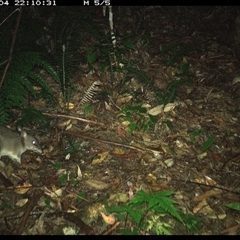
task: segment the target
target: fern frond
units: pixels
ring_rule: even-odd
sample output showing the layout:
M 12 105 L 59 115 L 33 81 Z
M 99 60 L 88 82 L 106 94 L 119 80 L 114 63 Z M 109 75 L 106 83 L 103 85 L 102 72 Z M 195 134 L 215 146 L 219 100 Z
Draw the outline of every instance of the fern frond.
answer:
M 33 87 L 33 84 L 27 79 L 29 78 L 27 78 L 23 76 L 23 77 L 20 78 L 19 81 L 30 93 L 33 97 L 36 97 L 36 92 Z
M 60 83 L 60 81 L 59 77 L 57 73 L 52 67 L 51 65 L 42 59 L 41 54 L 36 52 L 21 52 L 16 58 L 12 67 L 12 69 L 16 71 L 16 72 L 20 72 L 23 75 L 27 76 L 29 72 L 34 72 L 34 67 L 39 67 L 43 69 L 48 73 L 49 73 L 54 80 L 58 83 Z
M 42 76 L 37 73 L 33 71 L 31 71 L 30 73 L 29 71 L 28 77 L 32 79 L 34 82 L 35 80 L 35 84 L 37 84 L 43 88 L 45 92 L 46 91 L 49 94 L 53 93 L 52 92 L 49 86 L 46 82 L 42 77 Z
M 59 76 L 56 71 L 52 68 L 52 66 L 47 63 L 48 62 L 43 61 L 42 60 L 38 66 L 43 68 L 43 70 L 44 68 L 46 72 L 50 74 L 53 79 L 54 79 L 56 83 L 60 84 L 60 80 Z
M 37 96 L 37 92 L 35 91 L 34 86 L 37 85 L 42 88 L 42 93 L 41 97 L 45 97 L 51 100 L 52 103 L 53 96 L 52 92 L 48 84 L 42 76 L 38 74 L 35 70 L 36 67 L 43 69 L 51 75 L 56 82 L 60 83 L 57 73 L 53 69 L 47 62 L 43 60 L 40 54 L 35 52 L 22 52 L 14 59 L 5 78 L 2 86 L 0 90 L 0 104 L 1 110 L 0 122 L 6 122 L 6 119 L 8 119 L 10 109 L 16 107 L 22 109 L 26 107 L 27 99 L 28 95 L 35 97 Z
M 134 207 L 140 204 L 147 203 L 148 205 L 148 210 L 153 210 L 159 212 L 166 212 L 173 216 L 181 222 L 183 222 L 183 221 L 177 210 L 174 205 L 174 204 L 178 203 L 173 199 L 169 197 L 175 193 L 172 191 L 162 191 L 155 193 L 151 192 L 148 194 L 142 190 L 141 189 L 131 201 L 131 205 L 132 203 Z
M 20 81 L 7 81 L 12 79 L 6 78 L 1 90 L 2 90 L 1 92 L 5 98 L 7 105 L 13 107 L 17 107 L 21 108 L 25 105 L 26 101 L 26 93 L 24 87 Z
M 99 93 L 100 88 L 98 87 L 102 85 L 103 84 L 99 81 L 94 81 L 96 82 L 92 82 L 94 83 L 89 87 L 84 96 L 80 102 L 80 106 L 81 105 L 88 103 L 92 100 L 93 96 L 97 94 L 98 91 Z
M 0 92 L 0 125 L 4 125 L 6 124 L 9 117 L 8 108 L 9 107 L 5 105 L 6 101 L 2 98 L 1 91 Z
M 153 203 L 149 202 L 149 208 L 155 207 L 154 208 L 156 211 L 158 208 L 158 206 L 160 211 L 161 209 L 168 213 L 177 219 L 181 222 L 183 222 L 183 221 L 177 210 L 174 205 L 175 204 L 177 204 L 177 202 L 173 199 L 169 197 L 175 193 L 171 191 L 162 191 L 155 193 L 151 193 L 151 194 L 153 197 Z
M 45 125 L 45 126 L 49 123 L 45 118 L 41 112 L 35 109 L 23 109 L 22 113 L 22 117 L 21 118 L 16 124 L 22 126 L 27 124 L 25 123 L 29 123 L 31 125 Z

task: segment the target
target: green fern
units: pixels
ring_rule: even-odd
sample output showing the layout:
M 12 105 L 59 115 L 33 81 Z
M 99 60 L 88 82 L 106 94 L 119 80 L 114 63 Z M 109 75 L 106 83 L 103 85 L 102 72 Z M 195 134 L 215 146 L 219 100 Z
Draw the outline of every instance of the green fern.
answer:
M 160 191 L 155 193 L 151 192 L 148 194 L 142 190 L 140 190 L 132 200 L 130 204 L 133 208 L 142 204 L 147 204 L 147 210 L 150 211 L 154 211 L 162 213 L 168 213 L 183 223 L 182 219 L 179 213 L 175 207 L 174 204 L 178 203 L 173 199 L 169 197 L 175 193 L 172 191 Z
M 27 100 L 27 96 L 31 96 L 36 98 L 37 94 L 33 86 L 40 86 L 42 89 L 42 93 L 41 97 L 45 96 L 46 97 L 52 100 L 53 96 L 52 92 L 49 86 L 43 77 L 35 71 L 36 67 L 43 69 L 48 72 L 57 83 L 60 82 L 57 74 L 54 70 L 48 63 L 44 61 L 39 53 L 33 52 L 23 52 L 18 55 L 13 61 L 4 80 L 3 84 L 0 90 L 0 123 L 4 124 L 7 122 L 9 115 L 9 110 L 12 108 L 18 108 L 22 109 L 26 107 Z
M 133 221 L 134 222 L 139 225 L 145 213 L 143 209 L 139 206 L 138 206 L 135 208 L 129 205 L 124 205 L 126 206 L 110 206 L 112 207 L 106 206 L 106 209 L 110 212 L 118 213 L 118 219 L 124 221 L 125 217 L 122 213 L 126 213 L 130 215 Z
M 9 117 L 8 109 L 10 107 L 5 104 L 5 102 L 6 102 L 2 95 L 0 95 L 0 125 L 4 125 L 7 121 Z
M 139 228 L 144 229 L 149 229 L 147 230 L 153 229 L 158 234 L 170 234 L 169 228 L 173 228 L 170 224 L 164 221 L 162 217 L 166 215 L 170 215 L 177 219 L 183 224 L 185 224 L 181 217 L 178 211 L 173 205 L 178 203 L 170 197 L 175 193 L 172 191 L 162 191 L 154 193 L 152 191 L 148 194 L 142 190 L 141 190 L 136 193 L 136 195 L 127 205 L 123 206 L 112 206 L 110 207 L 106 206 L 106 208 L 109 212 L 113 212 L 118 213 L 118 217 L 120 220 L 124 220 L 123 214 L 126 213 L 130 216 L 131 221 L 136 224 Z M 156 223 L 156 218 L 161 217 L 161 223 Z M 149 214 L 151 215 L 149 219 Z
M 22 111 L 21 118 L 17 123 L 16 125 L 19 126 L 23 126 L 28 124 L 32 126 L 34 125 L 35 126 L 37 125 L 43 128 L 48 128 L 49 126 L 49 121 L 47 121 L 43 114 L 39 111 L 35 109 L 31 109 L 32 108 L 28 109 L 23 109 Z
M 149 233 L 149 231 L 153 231 L 158 235 L 169 235 L 173 234 L 169 231 L 169 228 L 173 228 L 173 226 L 168 223 L 161 220 L 160 217 L 164 217 L 165 215 L 166 214 L 161 214 L 161 216 L 156 216 L 158 215 L 152 216 L 148 221 L 147 219 L 146 229 Z

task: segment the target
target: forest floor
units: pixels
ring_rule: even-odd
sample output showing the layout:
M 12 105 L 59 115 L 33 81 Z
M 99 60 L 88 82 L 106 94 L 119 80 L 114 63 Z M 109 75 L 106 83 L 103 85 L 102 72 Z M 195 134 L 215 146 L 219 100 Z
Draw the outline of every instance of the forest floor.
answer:
M 15 205 L 14 209 L 0 210 L 1 234 L 19 233 L 24 234 L 137 234 L 141 235 L 156 234 L 228 234 L 232 235 L 239 234 L 239 221 L 240 187 L 240 79 L 239 60 L 234 49 L 235 20 L 236 12 L 232 7 L 113 7 L 117 43 L 114 51 L 107 52 L 111 44 L 100 43 L 98 37 L 93 34 L 82 40 L 86 33 L 86 27 L 78 28 L 77 35 L 81 41 L 78 54 L 88 54 L 88 63 L 82 59 L 72 79 L 67 110 L 41 108 L 52 119 L 50 131 L 37 137 L 44 150 L 44 154 L 33 161 L 24 154 L 21 167 L 15 165 L 7 170 L 6 176 L 19 189 L 4 191 L 1 201 L 1 205 L 8 203 Z M 88 16 L 98 27 L 109 38 L 109 25 L 108 18 L 102 16 L 102 12 L 91 9 Z M 225 206 L 233 203 L 236 210 Z M 55 94 L 59 93 L 61 89 L 56 85 Z M 21 202 L 28 198 L 27 204 Z M 97 51 L 90 52 L 91 47 Z M 11 161 L 6 160 L 11 167 Z

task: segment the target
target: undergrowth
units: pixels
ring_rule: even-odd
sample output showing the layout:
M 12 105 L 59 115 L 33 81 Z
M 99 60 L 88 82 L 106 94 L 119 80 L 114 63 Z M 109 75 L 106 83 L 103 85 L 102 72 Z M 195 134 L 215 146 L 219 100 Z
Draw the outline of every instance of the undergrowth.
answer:
M 108 206 L 107 209 L 108 212 L 117 214 L 117 218 L 121 221 L 128 222 L 130 221 L 133 225 L 131 225 L 132 231 L 128 229 L 122 229 L 122 234 L 137 234 L 146 232 L 152 234 L 163 235 L 167 235 L 174 234 L 174 223 L 173 219 L 177 220 L 180 223 L 191 232 L 197 232 L 199 229 L 199 225 L 200 223 L 198 219 L 192 216 L 189 216 L 179 211 L 176 207 L 177 201 L 176 201 L 170 197 L 175 193 L 172 191 L 165 191 L 153 192 L 147 193 L 142 190 L 137 192 L 135 197 L 127 204 L 123 206 Z
M 110 72 L 110 78 L 108 82 L 108 92 L 109 96 L 116 94 L 119 95 L 124 94 L 128 94 L 132 96 L 132 101 L 121 108 L 119 114 L 123 121 L 128 121 L 129 131 L 131 133 L 136 130 L 154 130 L 154 126 L 156 122 L 157 118 L 148 114 L 146 109 L 138 102 L 136 90 L 126 87 L 133 78 L 137 80 L 145 91 L 150 91 L 154 93 L 155 97 L 153 104 L 159 105 L 163 105 L 163 109 L 168 104 L 174 102 L 176 97 L 178 88 L 183 85 L 191 82 L 192 77 L 189 73 L 189 66 L 186 62 L 179 63 L 179 59 L 182 58 L 195 48 L 187 47 L 180 43 L 170 44 L 161 49 L 160 54 L 164 57 L 163 62 L 168 66 L 173 66 L 177 69 L 176 73 L 171 82 L 170 81 L 165 89 L 161 90 L 157 87 L 146 73 L 137 67 L 137 65 L 134 61 L 127 57 L 130 51 L 135 51 L 134 42 L 126 39 L 121 42 L 113 49 L 110 44 L 101 45 L 97 45 L 86 48 L 87 57 L 87 61 L 90 67 L 94 65 L 97 61 L 99 68 L 102 73 L 106 71 Z M 115 76 L 121 76 L 120 79 L 115 79 Z M 105 87 L 107 84 L 105 81 Z
M 151 115 L 147 113 L 147 109 L 140 104 L 136 105 L 132 104 L 130 104 L 125 107 L 119 112 L 120 118 L 122 121 L 126 121 L 128 122 L 129 132 L 131 135 L 134 131 L 139 130 L 141 130 L 145 132 L 145 131 L 150 130 L 154 130 L 154 128 L 157 118 L 156 116 L 151 116 Z
M 28 102 L 29 98 L 37 98 L 41 97 L 49 100 L 52 104 L 56 103 L 51 89 L 48 84 L 42 76 L 36 71 L 36 67 L 43 69 L 50 74 L 53 79 L 58 83 L 59 83 L 58 75 L 52 67 L 47 62 L 42 59 L 41 54 L 34 52 L 22 52 L 16 56 L 13 60 L 11 65 L 5 78 L 2 86 L 0 90 L 0 124 L 6 124 L 9 119 L 9 115 L 12 108 L 23 109 L 28 107 Z

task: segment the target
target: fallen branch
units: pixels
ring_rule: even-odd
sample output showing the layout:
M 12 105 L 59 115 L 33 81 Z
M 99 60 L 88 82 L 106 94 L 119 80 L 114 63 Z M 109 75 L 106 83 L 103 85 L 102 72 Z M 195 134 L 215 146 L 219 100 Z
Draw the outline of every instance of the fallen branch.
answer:
M 127 148 L 141 152 L 145 152 L 145 149 L 144 149 L 137 147 L 124 144 L 123 143 L 113 142 L 105 140 L 98 139 L 88 136 L 78 133 L 77 133 L 70 131 L 65 131 L 65 134 L 71 135 L 87 139 L 92 139 L 90 140 L 98 142 L 112 145 L 119 146 Z
M 77 117 L 69 115 L 60 114 L 48 113 L 42 113 L 43 115 L 48 116 L 54 117 L 67 118 L 77 120 L 84 122 L 90 123 L 103 126 L 108 126 L 104 123 L 98 122 L 90 120 Z

